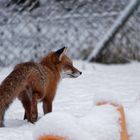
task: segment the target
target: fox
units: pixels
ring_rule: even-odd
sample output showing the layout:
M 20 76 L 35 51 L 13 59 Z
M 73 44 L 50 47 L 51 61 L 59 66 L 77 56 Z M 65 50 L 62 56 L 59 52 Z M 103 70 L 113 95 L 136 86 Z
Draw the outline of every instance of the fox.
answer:
M 42 100 L 43 106 L 43 110 L 44 114 L 51 112 L 52 112 L 52 105 L 57 89 L 59 82 L 64 78 L 76 78 L 78 77 L 83 73 L 73 66 L 73 64 L 72 60 L 68 57 L 67 53 L 68 47 L 64 47 L 56 51 L 52 51 L 42 58 L 40 62 L 34 62 L 30 61 L 22 63 L 16 65 L 12 72 L 3 80 L 0 86 L 0 127 L 4 127 L 4 116 L 6 111 L 9 107 L 15 98 L 18 97 L 21 101 L 25 110 L 25 113 L 24 118 L 27 118 L 28 121 L 32 122 L 32 123 L 36 121 L 38 116 L 37 107 L 37 103 Z

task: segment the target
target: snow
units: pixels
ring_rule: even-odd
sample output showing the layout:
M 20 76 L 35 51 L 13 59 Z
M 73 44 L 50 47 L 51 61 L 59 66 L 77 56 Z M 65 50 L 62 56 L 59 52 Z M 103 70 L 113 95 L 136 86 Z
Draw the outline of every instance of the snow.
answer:
M 51 113 L 42 118 L 37 124 L 34 133 L 34 138 L 36 139 L 39 137 L 37 136 L 42 136 L 46 134 L 50 135 L 49 134 L 61 136 L 69 138 L 67 139 L 70 140 L 85 140 L 86 137 L 89 140 L 91 140 L 91 139 L 90 135 L 86 132 L 83 133 L 83 131 L 81 127 L 77 125 L 76 118 L 66 113 L 59 112 L 55 113 L 57 112 L 54 113 Z M 93 138 L 92 140 L 93 140 L 97 140 Z
M 92 139 L 95 138 L 98 140 L 119 140 L 120 138 L 120 133 L 119 118 L 119 114 L 116 110 L 116 108 L 110 105 L 104 105 L 106 106 L 101 106 L 97 107 L 97 106 L 92 109 L 90 113 L 89 113 L 83 117 L 79 119 L 80 125 L 82 129 L 83 127 L 83 133 L 86 132 L 88 132 L 91 136 L 92 134 Z
M 119 120 L 119 114 L 117 113 L 115 108 L 110 105 L 106 105 L 108 106 L 97 107 L 92 110 L 91 111 L 89 114 L 83 117 L 79 118 L 74 117 L 67 113 L 58 112 L 54 112 L 47 115 L 40 120 L 36 125 L 34 132 L 34 138 L 36 139 L 40 136 L 52 134 L 52 135 L 56 135 L 66 137 L 69 139 L 67 140 L 86 140 L 84 139 L 93 140 L 103 140 L 101 139 L 108 140 L 119 140 L 120 136 Z
M 82 71 L 82 75 L 76 79 L 63 79 L 58 88 L 57 94 L 53 104 L 53 113 L 48 114 L 47 116 L 43 117 L 42 106 L 39 102 L 39 118 L 43 118 L 38 121 L 36 125 L 29 123 L 25 120 L 23 120 L 24 112 L 23 108 L 20 102 L 16 99 L 10 107 L 6 113 L 5 120 L 6 128 L 0 128 L 0 140 L 23 140 L 27 139 L 29 140 L 33 140 L 33 130 L 35 134 L 34 137 L 36 137 L 40 134 L 46 134 L 50 132 L 58 134 L 66 135 L 72 139 L 70 140 L 83 140 L 86 136 L 86 139 L 91 140 L 119 140 L 119 136 L 120 128 L 118 122 L 119 115 L 116 111 L 116 108 L 110 105 L 96 106 L 96 103 L 100 101 L 111 101 L 119 103 L 123 105 L 125 110 L 126 116 L 126 121 L 129 135 L 131 140 L 136 140 L 140 139 L 140 132 L 139 134 L 140 126 L 140 77 L 140 63 L 134 62 L 130 64 L 118 65 L 103 65 L 94 63 L 92 64 L 86 62 L 80 61 L 75 61 L 74 63 L 78 69 Z M 2 81 L 7 74 L 12 70 L 12 66 L 11 68 L 0 69 L 0 80 Z

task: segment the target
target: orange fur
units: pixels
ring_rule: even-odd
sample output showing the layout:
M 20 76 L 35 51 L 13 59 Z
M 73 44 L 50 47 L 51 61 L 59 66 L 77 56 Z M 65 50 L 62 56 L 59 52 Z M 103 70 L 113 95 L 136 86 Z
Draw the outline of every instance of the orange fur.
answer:
M 31 122 L 35 122 L 37 120 L 38 116 L 37 105 L 39 99 L 43 102 L 43 108 L 44 114 L 45 114 L 52 111 L 52 103 L 56 93 L 57 86 L 61 78 L 61 75 L 62 71 L 71 71 L 70 75 L 71 77 L 75 77 L 74 73 L 82 74 L 77 69 L 73 67 L 71 60 L 66 56 L 65 52 L 66 48 L 63 48 L 59 50 L 58 51 L 49 53 L 49 54 L 42 59 L 40 63 L 31 62 L 27 62 L 23 63 L 17 65 L 14 69 L 4 80 L 1 84 L 0 87 L 0 126 L 3 126 L 3 121 L 5 112 L 8 107 L 15 97 L 18 97 L 21 101 L 25 110 L 25 114 L 24 118 Z
M 42 136 L 38 139 L 36 140 L 65 140 L 67 139 L 59 136 L 48 135 L 46 136 Z

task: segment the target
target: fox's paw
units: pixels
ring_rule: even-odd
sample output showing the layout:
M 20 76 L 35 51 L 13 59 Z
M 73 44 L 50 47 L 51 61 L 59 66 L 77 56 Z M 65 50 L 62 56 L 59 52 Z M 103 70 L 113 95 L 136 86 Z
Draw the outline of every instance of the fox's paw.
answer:
M 33 123 L 37 121 L 38 117 L 37 113 L 32 113 L 30 117 L 30 122 Z

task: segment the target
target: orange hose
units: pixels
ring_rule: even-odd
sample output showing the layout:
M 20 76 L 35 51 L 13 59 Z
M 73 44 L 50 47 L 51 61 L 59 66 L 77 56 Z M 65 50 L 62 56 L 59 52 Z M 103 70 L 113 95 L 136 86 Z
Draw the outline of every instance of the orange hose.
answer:
M 128 133 L 127 132 L 126 121 L 125 117 L 124 108 L 121 106 L 120 105 L 117 109 L 118 111 L 121 115 L 120 120 L 119 118 L 121 129 L 121 140 L 129 140 Z
M 108 102 L 110 103 L 106 102 L 101 102 L 97 103 L 98 106 L 108 104 L 112 105 L 118 108 L 117 109 L 117 110 L 120 114 L 119 122 L 120 124 L 121 130 L 120 134 L 121 140 L 129 140 L 127 129 L 126 124 L 125 114 L 123 106 L 118 105 L 114 103 Z
M 37 140 L 67 140 L 64 138 L 59 136 L 49 135 L 45 135 L 47 136 L 42 136 Z

